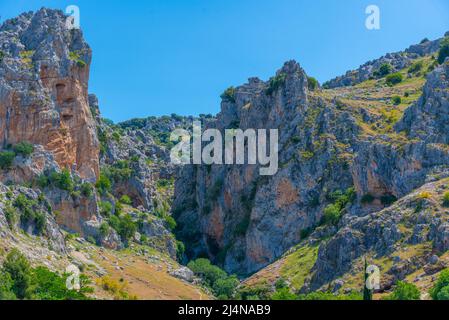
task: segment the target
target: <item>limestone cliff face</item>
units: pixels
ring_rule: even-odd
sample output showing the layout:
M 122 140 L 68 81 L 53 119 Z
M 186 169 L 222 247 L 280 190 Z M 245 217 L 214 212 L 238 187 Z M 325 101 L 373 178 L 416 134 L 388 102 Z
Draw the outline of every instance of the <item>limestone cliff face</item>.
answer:
M 95 125 L 88 103 L 88 90 L 89 68 L 91 60 L 91 50 L 83 38 L 81 30 L 67 30 L 64 14 L 59 11 L 42 9 L 35 13 L 27 13 L 5 22 L 0 28 L 0 48 L 3 57 L 0 62 L 0 139 L 3 146 L 25 141 L 42 146 L 53 154 L 58 166 L 76 170 L 82 178 L 95 181 L 99 173 L 99 147 Z
M 313 270 L 317 274 L 308 282 L 309 288 L 317 289 L 346 270 L 352 261 L 371 250 L 379 248 L 380 255 L 401 238 L 397 229 L 381 229 L 383 214 L 367 217 L 388 207 L 398 199 L 403 198 L 433 178 L 440 179 L 446 177 L 449 164 L 447 125 L 448 64 L 443 64 L 434 70 L 430 68 L 420 75 L 407 74 L 407 66 L 421 59 L 426 63 L 433 63 L 434 58 L 427 54 L 435 52 L 438 42 L 430 42 L 408 48 L 406 62 L 394 66 L 410 80 L 403 85 L 389 87 L 383 79 L 376 79 L 371 87 L 348 87 L 335 89 L 313 90 L 309 88 L 307 76 L 297 63 L 289 62 L 268 82 L 252 78 L 247 84 L 235 88 L 232 97 L 224 96 L 220 113 L 212 127 L 223 129 L 237 126 L 242 129 L 252 128 L 279 129 L 279 170 L 274 176 L 260 177 L 257 165 L 215 166 L 184 166 L 176 180 L 173 212 L 178 222 L 178 236 L 187 243 L 187 254 L 191 257 L 206 255 L 229 271 L 244 275 L 257 271 L 280 257 L 290 248 L 307 239 L 310 232 L 314 232 L 320 245 L 319 258 Z M 335 195 L 354 189 L 354 199 L 344 204 L 339 213 L 342 217 L 338 223 L 327 225 L 322 221 L 326 207 L 335 204 Z M 397 95 L 405 98 L 410 95 L 412 89 L 417 99 L 396 107 L 390 101 L 390 96 Z M 371 228 L 360 227 L 369 219 L 373 219 Z M 359 239 L 353 242 L 349 236 L 355 236 Z M 395 114 L 395 119 L 387 117 L 390 113 Z M 385 242 L 376 241 L 381 237 Z

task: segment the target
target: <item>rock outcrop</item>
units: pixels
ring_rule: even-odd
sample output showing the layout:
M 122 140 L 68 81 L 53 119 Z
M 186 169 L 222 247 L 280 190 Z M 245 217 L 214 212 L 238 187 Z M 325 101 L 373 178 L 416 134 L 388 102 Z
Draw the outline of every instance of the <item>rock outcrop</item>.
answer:
M 88 86 L 91 50 L 83 38 L 81 31 L 76 29 L 66 29 L 66 18 L 61 11 L 42 9 L 34 13 L 25 13 L 16 18 L 8 20 L 0 27 L 0 49 L 3 57 L 0 63 L 0 139 L 3 147 L 24 141 L 43 146 L 46 150 L 51 152 L 60 167 L 76 170 L 84 178 L 95 182 L 99 172 L 99 145 L 96 134 L 95 123 L 88 105 Z

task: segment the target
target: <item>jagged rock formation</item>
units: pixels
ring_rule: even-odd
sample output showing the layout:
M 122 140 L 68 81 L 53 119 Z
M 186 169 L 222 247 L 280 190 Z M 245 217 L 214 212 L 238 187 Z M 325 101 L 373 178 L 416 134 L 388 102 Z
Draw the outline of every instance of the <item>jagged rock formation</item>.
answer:
M 0 40 L 2 56 L 0 63 L 0 138 L 3 146 L 24 141 L 43 146 L 46 150 L 51 152 L 59 166 L 75 170 L 85 179 L 95 181 L 99 172 L 99 145 L 96 135 L 95 124 L 88 106 L 88 85 L 91 50 L 83 38 L 80 30 L 66 28 L 66 18 L 61 11 L 42 9 L 34 13 L 26 13 L 5 22 L 0 29 Z
M 420 57 L 435 53 L 439 50 L 441 39 L 430 41 L 428 39 L 424 39 L 420 44 L 410 46 L 409 48 L 402 52 L 390 53 L 378 59 L 366 63 L 359 67 L 358 69 L 349 71 L 344 75 L 328 81 L 323 85 L 327 88 L 335 88 L 347 86 L 352 86 L 367 80 L 373 78 L 376 71 L 384 64 L 391 64 L 393 71 L 398 71 L 411 65 L 412 61 Z
M 206 255 L 229 271 L 245 275 L 253 273 L 279 258 L 289 249 L 310 236 L 319 247 L 317 259 L 310 270 L 310 277 L 303 283 L 305 291 L 317 289 L 349 271 L 351 265 L 366 254 L 385 255 L 398 246 L 405 236 L 395 227 L 406 214 L 405 210 L 390 206 L 398 199 L 406 197 L 431 179 L 443 179 L 449 167 L 449 152 L 447 144 L 447 64 L 437 67 L 434 71 L 429 67 L 436 59 L 430 55 L 437 51 L 441 39 L 410 47 L 406 52 L 385 56 L 397 72 L 401 72 L 406 80 L 398 86 L 388 86 L 382 77 L 363 83 L 385 59 L 370 63 L 367 73 L 354 81 L 327 86 L 337 88 L 314 91 L 308 88 L 306 75 L 296 62 L 287 62 L 268 83 L 251 77 L 248 84 L 235 88 L 232 98 L 224 95 L 220 113 L 212 126 L 223 130 L 237 124 L 239 128 L 279 128 L 280 169 L 273 177 L 259 177 L 256 165 L 229 166 L 187 166 L 181 170 L 175 186 L 174 214 L 179 224 L 178 236 L 189 245 L 187 252 L 190 257 Z M 439 231 L 426 235 L 419 234 L 422 229 L 443 230 L 446 222 L 413 217 L 406 220 L 412 225 L 416 220 L 421 229 L 416 229 L 412 242 L 421 243 L 432 241 L 435 250 L 445 249 L 446 241 Z M 357 197 L 352 201 L 345 202 L 340 212 L 343 216 L 336 226 L 323 222 L 324 209 L 335 204 L 336 198 L 353 188 Z M 418 61 L 422 63 L 425 76 L 413 74 L 407 67 Z M 392 102 L 395 96 L 403 97 L 397 106 Z M 417 269 L 427 262 L 415 264 Z

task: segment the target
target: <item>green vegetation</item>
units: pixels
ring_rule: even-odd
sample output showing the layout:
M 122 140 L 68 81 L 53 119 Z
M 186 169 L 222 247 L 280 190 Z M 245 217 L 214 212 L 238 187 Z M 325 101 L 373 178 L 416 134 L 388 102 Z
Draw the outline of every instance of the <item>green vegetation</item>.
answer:
M 120 199 L 119 201 L 123 204 L 127 205 L 131 205 L 132 203 L 132 202 L 131 198 L 127 195 L 123 195 Z
M 279 73 L 279 74 L 269 80 L 269 86 L 266 91 L 267 96 L 268 95 L 271 95 L 279 89 L 285 82 L 287 75 L 284 73 Z
M 42 234 L 44 231 L 46 223 L 46 217 L 44 213 L 39 210 L 39 206 L 36 200 L 32 200 L 27 198 L 24 194 L 19 194 L 13 203 L 13 206 L 20 211 L 20 219 L 21 223 L 26 225 L 29 224 L 34 223 L 36 230 L 38 234 Z M 9 214 L 14 214 L 11 210 Z
M 67 191 L 72 191 L 74 188 L 74 183 L 71 176 L 70 172 L 68 169 L 64 169 L 60 172 L 54 171 L 49 175 L 49 183 L 53 186 L 59 189 Z
M 73 51 L 69 53 L 69 60 L 74 61 L 78 66 L 78 67 L 82 68 L 86 66 L 88 64 L 83 60 L 81 58 L 81 52 L 79 51 Z
M 396 105 L 400 105 L 402 101 L 401 97 L 399 96 L 393 96 L 392 99 L 393 104 Z
M 319 84 L 318 80 L 313 77 L 307 77 L 308 85 L 308 89 L 312 91 L 316 90 L 318 88 Z
M 111 189 L 112 184 L 108 176 L 101 172 L 98 180 L 95 185 L 100 194 L 104 195 L 108 193 Z
M 0 51 L 0 62 L 1 64 L 3 60 L 6 55 L 1 49 Z
M 93 195 L 93 188 L 92 184 L 86 182 L 81 184 L 80 189 L 81 193 L 84 197 L 89 198 Z
M 440 49 L 438 54 L 438 58 L 437 60 L 439 64 L 442 64 L 449 55 L 449 37 L 445 37 L 447 38 L 444 38 L 440 45 Z
M 393 86 L 402 82 L 403 80 L 403 75 L 400 73 L 392 73 L 394 74 L 389 74 L 386 78 L 386 84 L 390 86 Z
M 381 78 L 391 73 L 393 70 L 392 66 L 388 63 L 384 63 L 386 64 L 382 64 L 378 70 L 374 72 L 374 76 L 380 78 Z
M 443 204 L 445 207 L 449 207 L 449 192 L 445 192 L 443 196 Z
M 333 202 L 327 206 L 324 210 L 323 223 L 326 224 L 335 225 L 339 222 L 344 210 L 346 205 L 354 201 L 356 194 L 354 188 L 349 188 L 343 193 L 340 189 L 330 194 L 328 198 Z
M 421 71 L 424 65 L 424 63 L 423 61 L 420 61 L 416 62 L 410 67 L 408 71 L 410 74 L 417 73 Z
M 363 298 L 360 293 L 354 292 L 353 292 L 347 295 L 335 295 L 331 293 L 327 292 L 314 292 L 312 293 L 306 294 L 302 294 L 298 296 L 298 300 L 311 300 L 324 301 L 328 300 L 332 301 L 341 300 L 362 300 Z
M 314 264 L 315 264 L 318 254 L 318 246 L 305 246 L 300 248 L 293 253 L 287 256 L 280 271 L 281 276 L 289 281 L 294 289 L 298 290 L 304 285 L 305 279 L 309 276 Z
M 202 258 L 195 260 L 188 263 L 188 268 L 192 270 L 195 274 L 203 280 L 204 285 L 210 289 L 218 299 L 224 300 L 233 298 L 238 285 L 239 285 L 239 281 L 236 276 L 230 276 L 223 270 L 218 267 L 211 264 L 209 260 Z
M 24 157 L 28 157 L 32 154 L 34 150 L 34 146 L 31 143 L 27 142 L 20 142 L 13 147 L 13 151 L 17 154 L 19 154 L 23 156 Z
M 16 249 L 12 249 L 6 258 L 0 271 L 0 300 L 30 299 L 37 300 L 85 300 L 89 298 L 85 295 L 93 291 L 88 285 L 89 283 L 86 277 L 82 275 L 80 278 L 80 283 L 81 289 L 78 291 L 67 289 L 66 284 L 67 275 L 62 276 L 43 267 L 32 268 L 25 256 Z
M 368 194 L 363 195 L 361 199 L 362 204 L 368 204 L 372 203 L 375 199 L 376 198 L 372 195 L 368 193 Z
M 416 285 L 408 283 L 401 281 L 399 281 L 396 286 L 392 294 L 391 294 L 383 299 L 388 300 L 420 300 L 420 292 Z
M 113 210 L 113 206 L 110 202 L 106 201 L 101 201 L 99 204 L 100 211 L 101 215 L 107 217 L 111 215 Z
M 441 272 L 437 281 L 429 292 L 433 300 L 449 300 L 449 269 L 446 269 Z
M 4 151 L 0 152 L 0 168 L 4 170 L 8 169 L 12 166 L 15 156 L 16 156 L 14 152 L 10 151 Z
M 221 96 L 222 99 L 225 100 L 235 103 L 235 88 L 233 87 L 229 87 L 229 88 L 225 90 Z
M 128 243 L 137 231 L 137 225 L 132 219 L 130 215 L 126 214 L 122 216 L 114 215 L 112 215 L 109 219 L 109 224 L 120 236 L 123 242 Z

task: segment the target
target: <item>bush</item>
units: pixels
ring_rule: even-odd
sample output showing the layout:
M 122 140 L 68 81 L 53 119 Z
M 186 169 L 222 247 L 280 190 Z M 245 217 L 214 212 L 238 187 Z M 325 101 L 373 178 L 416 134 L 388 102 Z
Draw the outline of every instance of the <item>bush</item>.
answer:
M 226 100 L 234 103 L 235 101 L 235 88 L 233 87 L 228 87 L 230 88 L 226 89 L 220 97 L 224 100 Z
M 421 295 L 419 290 L 416 286 L 416 285 L 408 283 L 401 281 L 399 281 L 396 286 L 392 294 L 391 294 L 384 299 L 387 300 L 419 300 Z
M 26 298 L 30 296 L 30 292 L 29 292 L 31 281 L 31 270 L 30 265 L 28 261 L 24 255 L 20 253 L 17 249 L 12 249 L 10 253 L 7 256 L 5 261 L 4 261 L 2 270 L 4 273 L 8 273 L 13 282 L 12 290 L 17 298 L 22 299 Z
M 5 56 L 5 53 L 4 52 L 0 50 L 0 62 L 1 64 Z
M 80 188 L 81 192 L 81 193 L 84 197 L 89 198 L 93 195 L 93 188 L 91 184 L 86 182 L 87 183 L 82 183 Z
M 10 151 L 2 151 L 4 152 L 0 152 L 0 168 L 4 170 L 7 169 L 8 169 L 12 166 L 14 159 L 16 155 L 14 152 Z
M 111 182 L 109 178 L 103 172 L 99 174 L 101 175 L 100 176 L 96 184 L 96 187 L 99 192 L 103 195 L 104 195 L 111 190 Z
M 372 203 L 375 199 L 371 194 L 366 194 L 362 196 L 361 200 L 362 204 L 368 204 Z
M 449 300 L 449 269 L 446 269 L 441 272 L 437 281 L 433 287 L 429 292 L 433 300 Z
M 130 197 L 126 195 L 124 195 L 120 198 L 120 202 L 123 204 L 130 205 L 132 204 L 132 201 Z
M 172 216 L 168 215 L 167 214 L 164 218 L 165 222 L 167 223 L 168 227 L 171 231 L 175 230 L 175 229 L 177 225 L 177 224 L 175 220 Z
M 270 79 L 269 83 L 269 87 L 267 88 L 266 93 L 267 95 L 271 95 L 279 89 L 285 82 L 287 75 L 284 73 L 280 73 L 274 77 Z
M 99 230 L 100 236 L 104 238 L 104 237 L 108 236 L 110 231 L 110 228 L 108 224 L 109 223 L 103 222 L 100 226 Z
M 188 267 L 190 269 L 198 276 L 203 280 L 205 285 L 211 289 L 212 289 L 213 293 L 221 299 L 229 299 L 233 297 L 236 289 L 239 283 L 238 279 L 234 276 L 228 276 L 226 272 L 216 266 L 212 265 L 208 259 L 200 258 L 199 259 L 189 262 Z
M 16 296 L 13 291 L 13 281 L 8 273 L 1 271 L 0 272 L 0 301 L 3 300 L 15 300 Z
M 393 86 L 402 82 L 403 81 L 403 77 L 401 73 L 395 73 L 388 75 L 386 78 L 386 84 L 390 86 Z
M 449 192 L 445 192 L 443 196 L 443 204 L 445 207 L 449 207 Z
M 106 217 L 111 215 L 113 207 L 111 203 L 106 201 L 102 201 L 99 203 L 100 211 L 101 215 L 106 216 Z
M 393 96 L 392 99 L 393 104 L 396 105 L 400 105 L 402 101 L 401 97 L 399 96 Z
M 122 240 L 126 243 L 134 236 L 137 230 L 137 226 L 136 224 L 128 214 L 127 214 L 122 217 L 115 216 L 111 216 L 109 220 L 109 223 L 112 228 L 117 231 L 117 232 L 120 236 Z
M 329 204 L 324 210 L 324 223 L 326 224 L 330 224 L 335 225 L 339 222 L 341 215 L 340 207 L 338 205 L 334 204 Z
M 416 73 L 422 70 L 423 66 L 423 63 L 424 62 L 420 61 L 415 63 L 409 68 L 408 72 L 411 73 Z
M 179 261 L 182 261 L 185 251 L 185 247 L 184 243 L 180 241 L 176 241 L 176 255 Z
M 314 91 L 317 87 L 318 89 L 319 84 L 318 80 L 317 80 L 313 77 L 307 77 L 308 83 L 308 89 L 312 91 Z
M 438 58 L 437 60 L 439 64 L 442 64 L 449 55 L 449 37 L 447 37 L 441 42 L 440 47 L 440 49 L 438 54 Z
M 383 77 L 391 73 L 393 69 L 391 65 L 388 63 L 386 63 L 381 65 L 377 72 L 375 72 L 375 75 L 379 77 Z
M 296 300 L 299 298 L 294 294 L 292 293 L 288 287 L 284 287 L 286 288 L 281 288 L 276 290 L 276 291 L 271 297 L 272 300 L 284 300 L 282 301 L 291 300 Z
M 13 147 L 14 152 L 23 156 L 23 157 L 27 157 L 31 155 L 34 151 L 34 147 L 31 143 L 27 142 L 20 142 Z
M 57 188 L 67 191 L 73 191 L 74 185 L 74 184 L 72 180 L 71 175 L 68 169 L 63 169 L 60 173 L 56 171 L 54 171 L 50 174 L 49 179 L 50 183 Z

